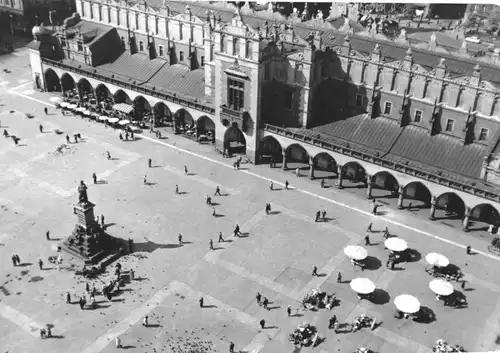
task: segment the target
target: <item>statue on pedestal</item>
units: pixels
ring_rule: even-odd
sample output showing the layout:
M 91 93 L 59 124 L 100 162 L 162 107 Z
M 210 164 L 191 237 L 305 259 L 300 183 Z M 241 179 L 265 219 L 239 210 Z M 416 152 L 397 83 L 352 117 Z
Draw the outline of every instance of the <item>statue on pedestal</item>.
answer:
M 88 203 L 87 188 L 87 187 L 83 181 L 81 181 L 79 186 L 77 190 L 78 190 L 79 196 L 79 204 L 84 204 Z

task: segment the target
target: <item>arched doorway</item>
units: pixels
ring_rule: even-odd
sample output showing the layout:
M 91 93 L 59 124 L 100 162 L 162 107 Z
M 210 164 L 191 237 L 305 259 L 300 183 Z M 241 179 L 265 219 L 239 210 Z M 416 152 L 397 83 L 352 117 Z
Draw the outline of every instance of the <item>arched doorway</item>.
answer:
M 79 80 L 77 86 L 79 93 L 80 96 L 85 99 L 85 97 L 89 98 L 93 97 L 94 92 L 92 86 L 88 80 L 84 78 L 83 78 Z
M 189 112 L 185 109 L 181 108 L 174 115 L 174 126 L 175 132 L 176 134 L 181 133 L 186 133 L 192 131 L 194 128 L 194 120 Z
M 133 104 L 134 114 L 137 119 L 144 120 L 149 120 L 152 118 L 151 111 L 151 107 L 148 101 L 142 96 L 138 96 L 134 99 Z
M 64 93 L 75 89 L 76 87 L 75 82 L 72 76 L 66 73 L 64 73 L 61 77 L 62 88 Z
M 315 178 L 320 179 L 332 179 L 336 178 L 337 174 L 337 164 L 335 160 L 331 155 L 326 152 L 321 152 L 316 155 L 313 160 L 315 172 Z
M 496 227 L 500 227 L 500 215 L 497 209 L 490 204 L 484 203 L 485 204 L 480 204 L 472 208 L 470 218 L 471 222 L 470 227 L 471 230 L 476 229 L 484 229 L 484 230 L 488 229 L 490 225 L 494 225 Z
M 97 102 L 102 105 L 103 105 L 103 108 L 107 109 L 111 109 L 112 105 L 114 104 L 114 100 L 113 96 L 107 86 L 103 84 L 100 84 L 96 86 L 95 90 Z
M 293 144 L 288 146 L 285 153 L 286 157 L 286 164 L 285 168 L 291 169 L 297 173 L 297 167 L 299 171 L 299 173 L 304 170 L 305 171 L 309 171 L 309 155 L 307 151 L 299 144 Z M 298 176 L 303 175 L 302 173 Z
M 229 154 L 246 154 L 246 140 L 243 133 L 239 128 L 237 123 L 235 121 L 226 131 L 224 134 L 224 142 L 223 140 L 224 149 L 228 151 Z
M 342 187 L 349 187 L 354 188 L 365 187 L 367 186 L 366 181 L 366 172 L 364 168 L 358 163 L 354 161 L 350 161 L 352 162 L 348 162 L 342 166 L 342 176 L 345 180 L 349 181 L 349 184 L 344 183 Z
M 444 193 L 437 197 L 436 202 L 436 219 L 463 219 L 465 212 L 465 204 L 459 196 L 452 192 Z
M 399 194 L 399 184 L 395 177 L 390 173 L 386 171 L 382 171 L 373 175 L 371 179 L 372 187 L 372 196 L 376 198 L 397 198 Z
M 118 90 L 114 93 L 113 97 L 115 105 L 116 104 L 123 103 L 130 104 L 131 106 L 132 102 L 128 95 L 122 90 Z
M 49 68 L 45 72 L 45 76 L 46 90 L 49 92 L 60 92 L 61 90 L 61 84 L 59 78 L 55 72 L 55 71 Z
M 419 182 L 409 182 L 404 188 L 404 195 L 405 199 L 410 199 L 411 207 L 408 208 L 419 208 L 417 209 L 426 208 L 430 208 L 431 200 L 431 192 L 423 183 Z
M 259 148 L 260 163 L 267 164 L 267 163 L 271 164 L 272 162 L 272 167 L 276 167 L 278 163 L 282 164 L 282 147 L 280 143 L 272 136 L 266 136 L 260 141 Z
M 196 125 L 196 135 L 199 142 L 208 141 L 215 142 L 215 123 L 207 116 L 203 116 L 199 118 L 198 119 Z
M 153 111 L 155 118 L 155 125 L 158 126 L 165 126 L 168 122 L 172 122 L 173 120 L 173 116 L 170 110 L 167 105 L 162 102 L 159 102 L 154 106 Z

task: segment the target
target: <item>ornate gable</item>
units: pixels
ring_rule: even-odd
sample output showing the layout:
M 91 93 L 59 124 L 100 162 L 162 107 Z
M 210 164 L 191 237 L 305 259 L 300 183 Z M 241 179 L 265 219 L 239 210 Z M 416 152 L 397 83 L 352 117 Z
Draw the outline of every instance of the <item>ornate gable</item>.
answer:
M 404 64 L 403 61 L 404 60 L 396 60 L 398 61 L 393 61 L 385 63 L 384 64 L 385 67 L 388 67 L 396 69 L 402 69 Z
M 429 74 L 429 71 L 425 68 L 422 66 L 418 64 L 413 64 L 411 69 L 413 73 L 424 74 Z

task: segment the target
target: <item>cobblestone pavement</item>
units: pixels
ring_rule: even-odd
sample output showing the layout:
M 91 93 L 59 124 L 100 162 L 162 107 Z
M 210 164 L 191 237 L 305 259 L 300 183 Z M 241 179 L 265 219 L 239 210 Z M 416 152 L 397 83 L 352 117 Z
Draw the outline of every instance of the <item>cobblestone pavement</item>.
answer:
M 0 73 L 0 127 L 21 138 L 20 146 L 15 146 L 10 139 L 0 138 L 0 326 L 3 333 L 0 352 L 75 352 L 94 353 L 115 351 L 114 338 L 119 335 L 125 348 L 132 352 L 188 352 L 196 347 L 199 352 L 225 352 L 231 340 L 238 350 L 249 352 L 260 349 L 262 353 L 291 352 L 294 348 L 287 340 L 288 334 L 303 320 L 315 324 L 324 340 L 315 350 L 322 352 L 352 352 L 357 346 L 366 345 L 379 352 L 428 352 L 438 337 L 477 351 L 495 350 L 500 314 L 500 279 L 495 275 L 499 260 L 483 252 L 486 241 L 422 219 L 410 213 L 387 208 L 385 216 L 371 217 L 369 202 L 352 193 L 332 189 L 320 189 L 318 183 L 264 166 L 244 165 L 241 171 L 233 171 L 231 161 L 214 154 L 212 146 L 198 144 L 165 131 L 166 139 L 158 140 L 146 132 L 133 141 L 120 143 L 117 131 L 71 116 L 63 116 L 49 105 L 50 94 L 32 91 L 22 51 L 19 56 L 1 59 L 13 70 L 11 74 Z M 71 262 L 66 256 L 60 272 L 48 266 L 41 271 L 35 262 L 55 254 L 56 241 L 46 241 L 45 232 L 50 229 L 52 237 L 61 239 L 67 236 L 75 223 L 71 205 L 76 201 L 76 187 L 79 180 L 86 180 L 90 200 L 96 204 L 96 215 L 105 214 L 110 235 L 134 239 L 137 252 L 120 260 L 125 270 L 134 269 L 136 279 L 125 286 L 112 303 L 98 295 L 96 310 L 81 310 L 77 304 L 65 304 L 64 293 L 68 291 L 75 297 L 84 293 L 84 283 L 70 270 Z M 388 226 L 391 232 L 405 239 L 423 257 L 431 251 L 444 253 L 466 273 L 468 309 L 453 309 L 440 305 L 428 288 L 430 277 L 424 271 L 424 259 L 403 265 L 399 271 L 388 271 L 383 264 L 387 257 L 380 232 L 371 234 L 373 245 L 368 247 L 371 269 L 362 272 L 351 267 L 343 252 L 345 245 L 361 243 L 368 222 L 373 222 L 375 231 Z M 423 305 L 436 314 L 437 320 L 427 324 L 395 320 L 392 300 L 401 293 L 416 295 Z M 337 334 L 327 329 L 328 319 L 334 312 L 344 324 L 363 312 L 375 316 L 381 324 L 376 330 Z M 340 305 L 330 312 L 301 310 L 299 302 L 305 293 L 318 286 L 341 299 Z M 371 278 L 380 289 L 377 303 L 359 302 L 347 283 L 336 284 L 339 270 L 346 281 L 359 276 Z M 70 144 L 60 153 L 54 153 L 65 141 L 64 135 L 54 135 L 53 129 L 82 134 L 83 142 Z M 224 196 L 213 196 L 218 217 L 205 205 L 204 195 L 213 193 L 218 184 Z M 293 190 L 268 191 L 269 179 L 278 184 L 288 178 Z M 256 305 L 254 296 L 258 291 L 272 301 L 269 312 Z M 38 328 L 53 324 L 54 339 L 40 340 Z M 326 209 L 328 222 L 314 222 L 314 214 L 317 209 Z M 467 243 L 482 251 L 473 256 L 465 256 L 464 247 Z M 17 252 L 23 265 L 13 268 L 10 259 Z M 245 236 L 237 238 L 231 234 L 237 222 Z M 263 208 L 269 201 L 274 213 L 266 216 Z M 95 186 L 90 180 L 94 171 L 102 182 Z M 149 328 L 141 325 L 144 315 L 149 315 Z M 181 247 L 176 241 L 180 232 L 186 243 Z M 258 323 L 264 317 L 268 328 L 261 330 Z M 295 315 L 287 318 L 286 309 L 290 304 Z M 224 233 L 225 242 L 217 243 L 218 232 Z M 320 277 L 311 276 L 312 267 L 317 266 Z M 209 251 L 209 239 L 213 239 L 217 249 Z M 205 307 L 199 308 L 199 297 L 205 298 Z M 152 158 L 154 167 L 147 168 L 147 158 Z M 151 185 L 142 185 L 145 173 Z M 107 160 L 105 152 L 109 150 L 114 160 Z M 49 107 L 49 116 L 42 113 L 45 106 Z M 25 113 L 34 114 L 34 119 L 26 119 Z M 47 132 L 38 132 L 40 122 Z M 175 185 L 179 185 L 180 195 L 175 195 Z M 188 167 L 190 174 L 184 176 L 184 166 Z M 108 273 L 95 284 L 108 279 Z

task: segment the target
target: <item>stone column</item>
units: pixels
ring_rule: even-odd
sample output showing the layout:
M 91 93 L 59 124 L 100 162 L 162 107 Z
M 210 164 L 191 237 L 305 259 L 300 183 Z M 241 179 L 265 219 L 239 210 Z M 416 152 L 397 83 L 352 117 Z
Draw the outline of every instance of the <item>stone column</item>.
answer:
M 342 167 L 341 165 L 337 165 L 337 188 L 341 189 L 343 188 L 342 181 L 343 183 L 342 174 Z
M 282 162 L 282 166 L 281 168 L 284 172 L 287 168 L 286 161 L 286 150 L 283 150 L 282 153 L 282 158 L 283 156 Z
M 368 199 L 372 199 L 372 176 L 367 174 L 366 176 L 367 184 L 367 197 Z
M 431 203 L 430 214 L 429 219 L 431 220 L 435 220 L 436 204 L 437 198 L 434 196 L 432 196 L 431 199 Z
M 64 96 L 64 92 L 63 83 L 61 79 L 59 79 L 60 86 L 61 88 L 60 87 L 61 92 L 61 96 Z
M 469 230 L 469 222 L 471 211 L 472 210 L 468 207 L 466 207 L 462 225 L 463 231 L 468 232 Z
M 314 159 L 313 157 L 309 157 L 309 179 L 314 179 Z
M 398 196 L 397 207 L 398 209 L 402 209 L 403 207 L 404 192 L 404 188 L 401 186 L 399 186 L 398 192 Z

